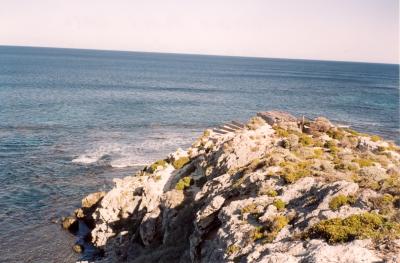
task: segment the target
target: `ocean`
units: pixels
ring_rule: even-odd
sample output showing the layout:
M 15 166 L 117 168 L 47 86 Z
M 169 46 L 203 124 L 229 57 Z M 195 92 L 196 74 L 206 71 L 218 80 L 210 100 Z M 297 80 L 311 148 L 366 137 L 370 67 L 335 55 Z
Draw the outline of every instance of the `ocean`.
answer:
M 245 121 L 259 111 L 278 109 L 300 116 L 315 117 L 320 115 L 362 131 L 376 134 L 399 143 L 399 65 L 343 62 L 170 54 L 45 48 L 0 46 L 0 262 L 73 262 L 80 257 L 71 250 L 76 238 L 61 229 L 58 218 L 69 214 L 78 207 L 82 198 L 91 192 L 110 189 L 112 178 L 130 175 L 145 164 L 161 158 L 178 147 L 186 148 L 204 129 L 232 120 Z

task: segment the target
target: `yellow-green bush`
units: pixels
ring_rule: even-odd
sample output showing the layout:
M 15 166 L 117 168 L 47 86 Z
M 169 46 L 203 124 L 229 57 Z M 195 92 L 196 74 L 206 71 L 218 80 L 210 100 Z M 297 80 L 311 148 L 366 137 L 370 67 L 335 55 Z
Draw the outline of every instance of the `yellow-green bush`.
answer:
M 166 167 L 168 163 L 164 160 L 159 160 L 155 162 L 151 165 L 150 165 L 149 169 L 151 173 L 152 173 L 157 170 L 158 166 L 159 167 L 165 168 Z
M 173 165 L 175 169 L 179 169 L 181 168 L 189 162 L 190 160 L 189 158 L 185 156 L 186 157 L 182 157 L 174 161 L 172 164 Z
M 276 199 L 273 203 L 273 204 L 277 209 L 279 211 L 283 211 L 281 210 L 285 209 L 286 204 L 283 200 L 279 199 Z
M 293 183 L 299 179 L 303 177 L 311 175 L 311 171 L 310 169 L 312 162 L 310 161 L 304 161 L 296 163 L 292 162 L 284 162 L 280 163 L 280 165 L 283 169 L 279 172 L 279 175 L 284 179 L 286 183 Z
M 272 242 L 283 228 L 288 224 L 288 220 L 285 216 L 279 215 L 271 219 L 263 226 L 258 226 L 253 229 L 250 234 L 253 241 L 262 240 L 267 243 Z
M 378 214 L 366 212 L 367 213 L 352 215 L 344 219 L 336 218 L 321 221 L 311 227 L 309 231 L 305 235 L 306 238 L 310 237 L 313 238 L 323 238 L 331 243 L 347 242 L 356 239 L 365 239 L 370 238 L 374 239 L 387 238 L 400 238 L 400 223 L 387 220 L 385 218 Z
M 257 204 L 252 203 L 252 204 L 247 205 L 241 209 L 241 213 L 243 214 L 247 213 L 252 214 L 258 213 L 259 212 L 257 208 Z
M 339 150 L 336 144 L 333 140 L 328 140 L 330 141 L 326 141 L 324 145 L 325 148 L 329 149 L 330 153 L 334 155 L 336 155 L 337 154 Z
M 287 225 L 289 221 L 285 216 L 279 215 L 277 216 L 276 216 L 267 222 L 267 226 L 268 232 L 264 233 L 264 240 L 262 240 L 266 243 L 269 243 L 273 241 L 282 229 Z
M 299 136 L 299 143 L 303 145 L 304 146 L 309 146 L 313 144 L 313 139 L 309 136 L 304 134 L 301 134 L 300 138 Z
M 183 190 L 190 187 L 192 179 L 190 178 L 192 177 L 187 176 L 182 178 L 177 182 L 177 183 L 175 187 L 176 190 Z
M 231 245 L 227 247 L 226 252 L 228 255 L 234 254 L 238 252 L 240 249 L 240 247 L 236 245 Z
M 274 197 L 278 195 L 277 191 L 273 189 L 271 189 L 267 191 L 267 195 L 271 197 Z
M 339 129 L 331 129 L 327 131 L 328 136 L 329 136 L 334 139 L 341 140 L 343 139 L 345 135 L 343 131 Z
M 275 130 L 276 134 L 280 137 L 287 137 L 289 136 L 289 132 L 286 130 L 282 128 L 278 127 L 276 127 Z
M 392 214 L 394 211 L 394 203 L 395 199 L 392 195 L 388 194 L 385 194 L 379 197 L 371 198 L 368 200 L 372 202 L 373 206 L 374 209 L 378 209 L 380 213 L 385 215 Z
M 325 152 L 321 149 L 319 148 L 315 148 L 317 149 L 314 149 L 314 158 L 318 158 L 317 159 L 321 158 L 324 153 Z
M 344 128 L 344 130 L 352 135 L 357 136 L 363 135 L 362 134 L 356 131 L 349 128 Z
M 355 198 L 351 196 L 346 196 L 342 194 L 339 195 L 331 199 L 330 203 L 329 201 L 329 206 L 331 210 L 338 210 L 341 206 L 349 204 L 353 204 L 355 202 Z
M 371 138 L 371 141 L 376 142 L 382 139 L 377 135 L 373 135 L 369 138 Z
M 366 167 L 373 166 L 375 165 L 373 160 L 368 159 L 364 158 L 357 158 L 359 159 L 354 159 L 353 162 L 358 163 L 361 168 Z

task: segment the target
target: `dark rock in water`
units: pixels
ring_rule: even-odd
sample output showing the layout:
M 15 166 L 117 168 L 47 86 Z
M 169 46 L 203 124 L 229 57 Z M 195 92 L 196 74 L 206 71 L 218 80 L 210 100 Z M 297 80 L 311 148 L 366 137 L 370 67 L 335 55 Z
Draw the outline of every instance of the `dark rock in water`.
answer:
M 75 244 L 72 248 L 74 252 L 78 253 L 82 253 L 84 249 L 84 248 L 83 246 L 79 244 Z
M 63 228 L 72 232 L 76 232 L 78 229 L 79 224 L 78 223 L 77 219 L 71 216 L 67 216 L 69 217 L 63 217 L 62 220 L 62 226 Z

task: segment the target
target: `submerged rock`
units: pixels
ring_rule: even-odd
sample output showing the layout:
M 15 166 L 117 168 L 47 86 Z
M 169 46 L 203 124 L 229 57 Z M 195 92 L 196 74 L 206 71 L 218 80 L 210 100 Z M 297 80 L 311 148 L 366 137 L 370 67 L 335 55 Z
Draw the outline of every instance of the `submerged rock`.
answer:
M 72 248 L 74 252 L 78 253 L 82 253 L 84 249 L 82 245 L 78 244 L 75 244 Z
M 78 229 L 78 220 L 75 218 L 71 216 L 66 217 L 62 218 L 61 222 L 63 229 L 68 230 L 71 232 L 76 232 Z
M 400 185 L 400 148 L 379 138 L 337 127 L 328 120 L 322 117 L 306 122 L 286 113 L 273 111 L 260 113 L 246 125 L 237 125 L 223 133 L 207 130 L 187 151 L 180 149 L 154 164 L 155 169 L 145 169 L 132 176 L 114 180 L 115 187 L 107 193 L 102 192 L 91 194 L 82 201 L 82 207 L 76 211 L 76 216 L 91 223 L 91 242 L 105 252 L 104 262 L 338 262 L 398 262 L 400 252 L 399 193 Z M 64 220 L 67 230 L 74 222 L 74 217 Z M 365 222 L 359 220 L 370 220 L 364 230 Z

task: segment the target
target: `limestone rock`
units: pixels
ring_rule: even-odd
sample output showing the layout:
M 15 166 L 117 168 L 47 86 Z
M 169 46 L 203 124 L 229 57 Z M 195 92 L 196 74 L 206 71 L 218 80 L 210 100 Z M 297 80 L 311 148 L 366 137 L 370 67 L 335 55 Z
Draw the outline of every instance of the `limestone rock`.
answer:
M 279 111 L 269 111 L 265 112 L 260 112 L 256 115 L 262 118 L 270 125 L 271 125 L 282 122 L 297 122 L 297 118 L 290 114 L 285 112 Z
M 106 254 L 99 262 L 229 262 L 386 262 L 399 262 L 400 238 L 396 235 L 377 244 L 371 239 L 367 239 L 335 244 L 328 243 L 325 236 L 311 236 L 309 231 L 323 220 L 342 220 L 350 216 L 371 212 L 375 213 L 390 209 L 385 218 L 395 225 L 398 218 L 398 194 L 400 156 L 395 147 L 382 140 L 374 141 L 368 136 L 350 132 L 334 125 L 323 117 L 307 121 L 309 135 L 304 134 L 296 117 L 282 112 L 273 111 L 260 113 L 244 127 L 226 133 L 207 130 L 187 151 L 179 149 L 165 158 L 167 162 L 150 173 L 144 169 L 136 175 L 114 180 L 115 185 L 110 191 L 91 194 L 82 201 L 82 207 L 76 210 L 75 215 L 79 219 L 90 223 L 92 243 Z M 176 184 L 184 177 L 190 178 L 191 184 L 183 190 L 176 189 Z M 63 227 L 69 229 L 77 223 L 75 216 L 63 219 Z M 343 202 L 336 208 L 330 208 L 331 201 L 339 198 Z M 170 165 L 185 157 L 185 166 Z M 380 209 L 378 201 L 384 196 L 385 206 Z M 307 137 L 310 141 L 306 143 L 299 141 Z
M 104 191 L 100 192 L 92 193 L 87 196 L 83 199 L 82 200 L 82 208 L 90 208 L 94 206 L 104 197 L 106 193 Z

